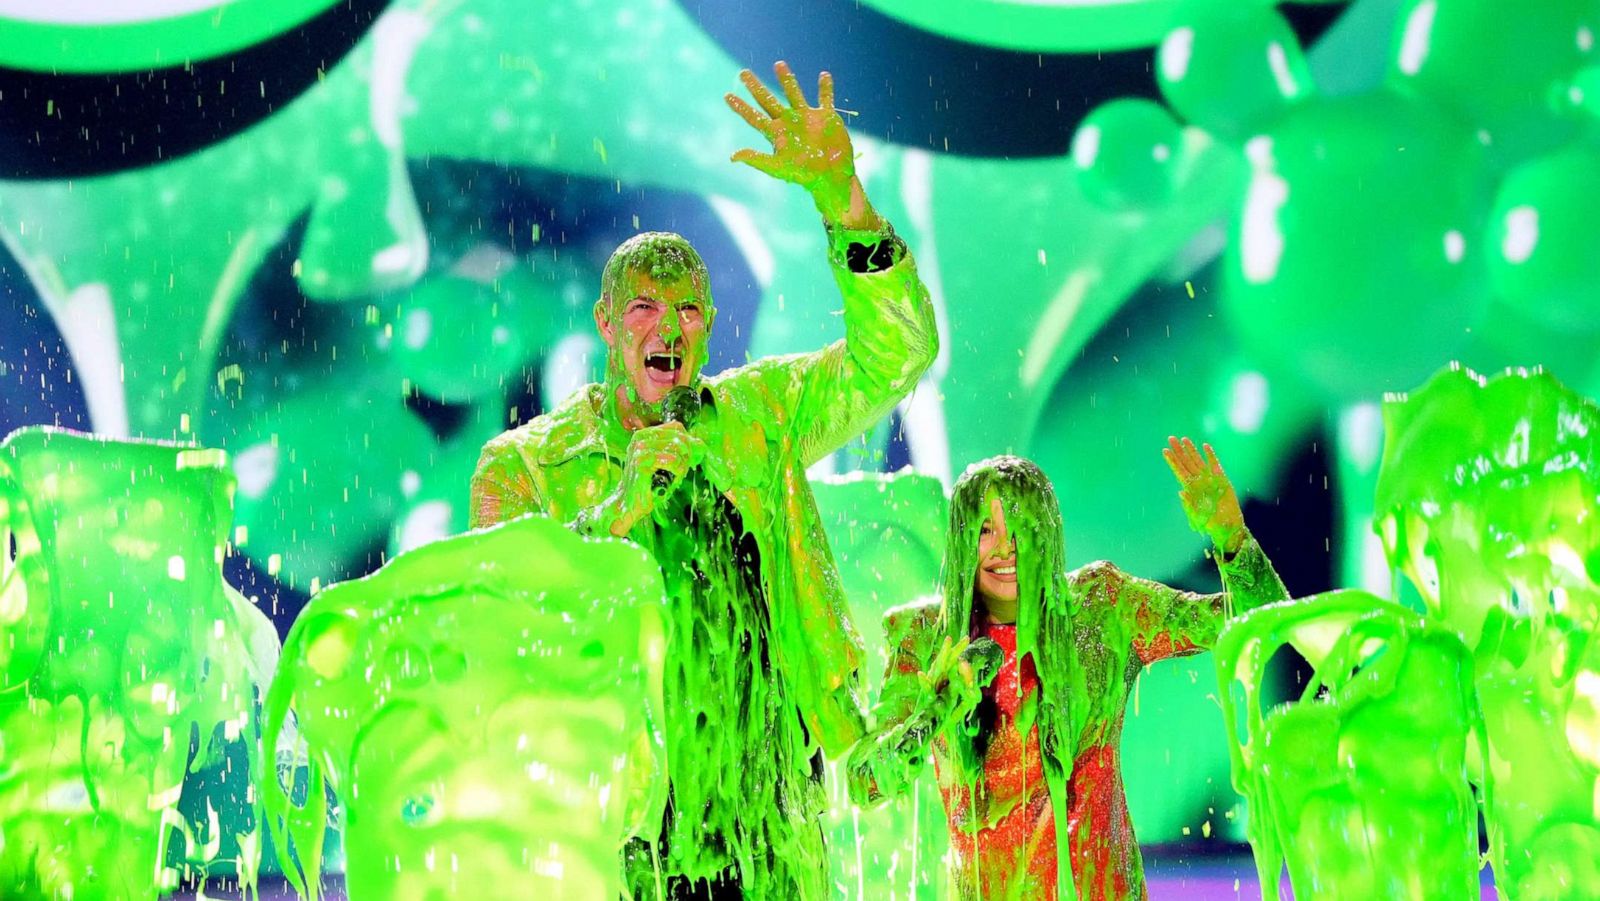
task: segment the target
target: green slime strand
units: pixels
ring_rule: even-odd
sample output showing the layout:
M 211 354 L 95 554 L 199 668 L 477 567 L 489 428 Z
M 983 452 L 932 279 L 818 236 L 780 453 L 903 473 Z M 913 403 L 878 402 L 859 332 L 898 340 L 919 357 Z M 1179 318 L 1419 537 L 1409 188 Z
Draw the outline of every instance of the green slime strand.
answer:
M 1486 811 L 1498 883 L 1507 896 L 1522 901 L 1573 897 L 1574 886 L 1592 886 L 1600 876 L 1600 816 L 1594 803 L 1600 780 L 1600 647 L 1594 640 L 1600 600 L 1600 409 L 1544 372 L 1509 371 L 1488 380 L 1460 367 L 1441 372 L 1420 389 L 1385 402 L 1386 437 L 1377 495 L 1378 528 L 1391 562 L 1414 583 L 1430 616 L 1458 631 L 1476 658 L 1476 687 L 1487 729 L 1486 771 L 1499 790 Z
M 662 567 L 670 604 L 665 700 L 673 715 L 665 720 L 666 747 L 672 771 L 671 805 L 658 844 L 644 837 L 629 849 L 630 887 L 635 897 L 647 897 L 655 879 L 654 857 L 661 855 L 660 869 L 688 882 L 714 881 L 736 868 L 742 893 L 753 898 L 821 898 L 826 896 L 828 868 L 820 823 L 825 805 L 818 754 L 790 700 L 793 674 L 779 669 L 761 577 L 759 547 L 732 504 L 694 470 L 672 494 L 657 503 L 653 530 L 645 540 Z
M 257 693 L 264 690 L 276 660 L 277 638 L 265 616 L 223 582 L 221 571 L 231 517 L 233 482 L 224 452 L 161 443 L 112 441 L 55 429 L 29 427 L 0 443 L 0 549 L 16 546 L 16 558 L 0 550 L 0 764 L 0 895 L 10 898 L 152 899 L 176 886 L 181 875 L 236 873 L 247 897 L 254 894 L 260 851 L 257 810 L 250 780 L 259 771 Z M 221 784 L 194 810 L 179 811 L 187 776 Z M 174 829 L 186 839 L 181 849 L 169 847 Z M 241 758 L 250 772 L 232 772 Z M 225 843 L 234 860 L 219 856 Z
M 1263 607 L 1230 621 L 1214 649 L 1233 761 L 1233 784 L 1251 802 L 1247 828 L 1264 894 L 1274 896 L 1286 861 L 1296 899 L 1403 898 L 1444 901 L 1478 896 L 1477 808 L 1468 779 L 1468 757 L 1479 755 L 1480 720 L 1472 690 L 1473 660 L 1453 631 L 1398 605 L 1352 589 Z M 1297 702 L 1263 711 L 1263 686 L 1274 652 L 1291 643 L 1316 657 L 1317 669 Z M 1242 686 L 1242 708 L 1236 698 L 1235 681 Z M 1238 740 L 1239 722 L 1244 722 L 1245 741 Z
M 1065 572 L 1060 510 L 1049 482 L 1033 464 L 1015 457 L 996 457 L 975 465 L 956 483 L 938 600 L 898 607 L 884 617 L 890 657 L 871 732 L 850 755 L 851 797 L 865 806 L 899 794 L 915 781 L 932 748 L 951 833 L 975 833 L 974 854 L 952 853 L 956 896 L 963 898 L 1145 898 L 1142 862 L 1126 807 L 1119 753 L 1126 703 L 1137 675 L 1156 660 L 1195 653 L 1210 647 L 1231 607 L 1248 609 L 1287 597 L 1287 592 L 1252 536 L 1230 560 L 1218 562 L 1227 592 L 1202 596 L 1130 576 L 1103 561 Z M 1006 507 L 1007 528 L 1016 539 L 1018 590 L 1017 657 L 1032 656 L 1040 681 L 1037 693 L 1022 702 L 1016 724 L 1023 737 L 1036 730 L 1057 838 L 1055 882 L 1043 885 L 1029 867 L 1028 846 L 1001 846 L 997 832 L 983 833 L 1006 817 L 1020 799 L 995 797 L 979 787 L 991 762 L 975 739 L 977 730 L 955 680 L 931 687 L 921 678 L 944 640 L 956 641 L 978 633 L 974 600 L 979 538 L 992 491 Z
M 280 777 L 265 780 L 268 820 L 285 873 L 303 897 L 319 896 L 320 852 L 329 814 L 324 783 L 339 795 L 345 832 L 347 893 L 353 899 L 504 896 L 510 886 L 529 897 L 612 899 L 621 891 L 618 851 L 629 834 L 661 819 L 664 756 L 653 724 L 661 720 L 662 586 L 660 573 L 643 551 L 624 541 L 583 539 L 549 519 L 536 516 L 433 543 L 402 554 L 369 577 L 332 586 L 314 598 L 297 620 L 286 643 L 282 667 L 268 697 L 267 746 L 288 754 L 289 774 L 303 759 L 311 791 L 304 805 L 294 805 Z
M 840 582 L 870 657 L 864 665 L 865 690 L 877 695 L 890 650 L 881 622 L 889 610 L 928 596 L 937 591 L 940 549 L 944 545 L 948 503 L 939 480 L 907 469 L 891 475 L 860 473 L 812 481 L 812 488 L 838 565 Z M 825 828 L 834 879 L 851 889 L 851 897 L 864 899 L 886 892 L 902 898 L 941 897 L 943 862 L 949 847 L 943 807 L 932 774 L 924 769 L 911 790 L 879 806 L 862 809 L 852 804 L 846 792 L 848 770 L 840 761 L 829 761 L 827 784 L 829 803 Z

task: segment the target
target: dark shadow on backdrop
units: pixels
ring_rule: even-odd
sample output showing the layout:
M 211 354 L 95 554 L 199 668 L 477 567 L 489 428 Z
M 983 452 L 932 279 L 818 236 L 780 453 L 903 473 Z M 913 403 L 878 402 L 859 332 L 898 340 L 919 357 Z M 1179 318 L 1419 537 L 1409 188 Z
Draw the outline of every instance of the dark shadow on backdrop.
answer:
M 1128 96 L 1160 99 L 1154 76 L 1154 49 L 1078 54 L 1040 54 L 993 48 L 941 36 L 891 18 L 853 0 L 763 0 L 679 0 L 681 4 L 733 58 L 765 77 L 776 59 L 785 59 L 797 70 L 810 96 L 816 71 L 831 70 L 839 87 L 839 105 L 861 114 L 850 122 L 851 129 L 891 142 L 943 152 L 982 156 L 1037 156 L 1065 154 L 1078 124 L 1089 111 L 1107 100 Z M 1279 9 L 1307 49 L 1345 12 L 1345 4 L 1287 4 Z
M 391 0 L 344 0 L 303 23 L 239 51 L 182 65 L 140 71 L 97 74 L 46 72 L 0 66 L 0 179 L 55 179 L 108 173 L 168 161 L 215 144 L 259 122 L 297 98 L 358 43 Z

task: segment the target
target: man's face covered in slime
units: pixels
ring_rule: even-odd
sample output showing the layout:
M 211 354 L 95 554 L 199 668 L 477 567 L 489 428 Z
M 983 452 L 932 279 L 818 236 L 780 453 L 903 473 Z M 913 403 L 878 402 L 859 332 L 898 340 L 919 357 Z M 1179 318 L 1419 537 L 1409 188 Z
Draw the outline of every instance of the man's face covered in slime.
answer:
M 596 324 L 609 349 L 606 381 L 607 393 L 624 419 L 657 420 L 660 402 L 673 387 L 694 384 L 706 360 L 709 337 L 714 318 L 707 267 L 685 238 L 671 233 L 651 232 L 639 234 L 619 246 L 608 262 L 602 275 L 602 296 L 594 308 Z

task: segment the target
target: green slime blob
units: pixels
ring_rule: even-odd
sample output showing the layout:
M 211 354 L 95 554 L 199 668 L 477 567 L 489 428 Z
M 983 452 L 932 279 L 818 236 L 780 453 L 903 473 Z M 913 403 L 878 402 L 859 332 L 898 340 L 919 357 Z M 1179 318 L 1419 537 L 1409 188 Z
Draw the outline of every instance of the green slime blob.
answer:
M 1218 640 L 1215 655 L 1233 758 L 1234 786 L 1251 801 L 1247 832 L 1255 853 L 1261 887 L 1275 897 L 1285 860 L 1296 899 L 1403 898 L 1444 901 L 1478 896 L 1477 809 L 1468 780 L 1468 755 L 1478 750 L 1469 739 L 1480 722 L 1472 690 L 1473 660 L 1454 631 L 1395 604 L 1354 589 L 1265 606 L 1232 620 Z M 1263 710 L 1262 686 L 1275 652 L 1291 643 L 1315 659 L 1318 667 L 1297 702 Z M 1233 687 L 1242 685 L 1242 708 Z M 1246 739 L 1237 736 L 1242 719 Z
M 1600 29 L 1600 11 L 1591 0 L 1548 0 L 1511 9 L 1494 0 L 1404 0 L 1396 10 L 1389 78 L 1396 85 L 1438 103 L 1462 121 L 1487 133 L 1486 147 L 1493 160 L 1502 164 L 1554 149 L 1577 135 L 1580 123 L 1574 117 L 1561 115 L 1560 93 L 1564 80 L 1582 67 L 1597 62 L 1594 34 Z
M 1511 172 L 1501 184 L 1486 238 L 1490 251 L 1488 266 L 1495 288 L 1509 306 L 1548 328 L 1584 332 L 1600 330 L 1600 235 L 1593 227 L 1593 198 L 1600 195 L 1600 153 L 1581 145 L 1526 162 Z M 1590 337 L 1591 355 L 1600 338 Z M 1549 364 L 1551 360 L 1541 352 L 1536 358 Z
M 221 568 L 230 523 L 233 482 L 222 451 L 148 442 L 117 442 L 46 427 L 15 431 L 0 447 L 0 549 L 16 544 L 16 558 L 0 550 L 0 823 L 0 895 L 10 898 L 152 899 L 176 886 L 181 873 L 234 872 L 251 895 L 261 849 L 250 775 L 229 773 L 240 755 L 258 772 L 257 690 L 264 691 L 277 655 L 276 635 L 264 616 L 222 581 Z M 223 781 L 194 818 L 179 811 L 187 776 Z M 184 848 L 168 850 L 174 829 L 185 838 Z M 218 857 L 225 838 L 234 860 Z
M 1517 901 L 1573 897 L 1600 853 L 1600 816 L 1594 803 L 1600 783 L 1600 646 L 1594 640 L 1600 600 L 1600 408 L 1543 372 L 1509 371 L 1488 380 L 1460 367 L 1442 371 L 1421 388 L 1385 403 L 1386 444 L 1377 489 L 1378 528 L 1391 562 L 1414 583 L 1430 616 L 1458 631 L 1475 657 L 1476 689 L 1486 725 L 1486 772 L 1498 789 L 1486 812 L 1499 887 Z
M 1467 130 L 1431 105 L 1391 91 L 1325 99 L 1302 103 L 1246 145 L 1252 173 L 1232 225 L 1224 272 L 1223 311 L 1242 344 L 1262 361 L 1315 387 L 1329 400 L 1352 401 L 1415 384 L 1461 346 L 1487 313 L 1488 297 L 1477 238 L 1489 203 L 1480 186 L 1481 150 Z
M 1078 171 L 1079 186 L 1085 197 L 1102 208 L 1113 210 L 1137 210 L 1160 207 L 1172 197 L 1182 180 L 1182 167 L 1186 161 L 1181 127 L 1164 106 L 1143 98 L 1121 98 L 1106 102 L 1088 114 L 1074 135 L 1071 152 Z
M 294 805 L 280 778 L 267 779 L 263 793 L 280 862 L 299 893 L 318 897 L 323 834 L 329 820 L 325 782 L 342 804 L 348 896 L 353 899 L 503 895 L 510 885 L 529 897 L 616 898 L 620 889 L 619 850 L 627 834 L 660 819 L 662 750 L 653 724 L 661 719 L 662 587 L 660 572 L 642 550 L 624 541 L 584 539 L 545 517 L 533 516 L 433 543 L 402 554 L 368 577 L 335 585 L 317 595 L 296 620 L 268 700 L 267 747 L 291 752 L 303 745 L 311 788 L 305 805 Z

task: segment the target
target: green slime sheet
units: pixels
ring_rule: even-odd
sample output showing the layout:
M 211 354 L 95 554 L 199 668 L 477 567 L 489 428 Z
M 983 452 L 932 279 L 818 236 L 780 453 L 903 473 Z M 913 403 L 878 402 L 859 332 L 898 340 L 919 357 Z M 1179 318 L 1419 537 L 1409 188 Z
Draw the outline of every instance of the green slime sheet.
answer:
M 643 550 L 624 541 L 584 539 L 545 517 L 532 516 L 408 550 L 365 579 L 337 584 L 318 594 L 299 616 L 285 645 L 282 667 L 268 697 L 267 747 L 279 750 L 279 770 L 309 765 L 309 793 L 303 805 L 293 803 L 281 777 L 265 781 L 264 797 L 281 864 L 301 895 L 318 897 L 323 835 L 330 818 L 326 786 L 338 795 L 346 849 L 346 888 L 350 899 L 503 896 L 510 885 L 528 897 L 614 899 L 620 891 L 619 852 L 628 833 L 660 821 L 665 758 L 653 723 L 661 721 L 662 575 Z
M 1233 761 L 1234 786 L 1250 800 L 1248 835 L 1254 850 L 1260 883 L 1274 897 L 1286 861 L 1296 899 L 1402 898 L 1447 901 L 1478 896 L 1477 807 L 1468 778 L 1468 759 L 1479 720 L 1472 690 L 1473 660 L 1453 630 L 1395 604 L 1354 589 L 1265 606 L 1231 620 L 1214 649 Z M 1318 661 L 1315 672 L 1297 701 L 1266 710 L 1261 690 L 1268 666 L 1277 651 L 1293 643 Z
M 1475 656 L 1476 688 L 1486 725 L 1485 775 L 1498 789 L 1487 810 L 1498 884 L 1507 896 L 1519 900 L 1586 897 L 1600 875 L 1600 650 L 1595 638 L 1600 598 L 1600 408 L 1543 372 L 1509 371 L 1488 380 L 1462 368 L 1449 368 L 1415 391 L 1388 399 L 1384 408 L 1386 439 L 1377 492 L 1377 526 L 1390 559 L 1414 583 L 1431 618 L 1458 631 Z
M 234 872 L 250 894 L 261 849 L 250 773 L 230 772 L 242 761 L 257 770 L 258 691 L 264 692 L 276 658 L 276 634 L 264 616 L 221 580 L 234 484 L 223 452 L 147 442 L 117 442 L 54 429 L 31 428 L 12 433 L 0 447 L 0 549 L 14 542 L 16 556 L 0 550 L 0 821 L 0 895 L 9 898 L 151 899 L 176 885 L 181 875 Z M 195 809 L 178 805 L 188 776 L 205 777 L 222 785 Z M 225 845 L 235 859 L 218 856 Z

